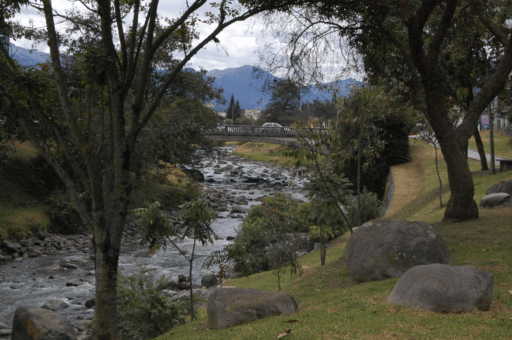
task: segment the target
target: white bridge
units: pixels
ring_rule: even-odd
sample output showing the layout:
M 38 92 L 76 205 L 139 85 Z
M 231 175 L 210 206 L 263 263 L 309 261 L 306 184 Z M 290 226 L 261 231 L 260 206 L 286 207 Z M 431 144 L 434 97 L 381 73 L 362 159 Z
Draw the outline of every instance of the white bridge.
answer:
M 205 137 L 211 140 L 222 142 L 231 141 L 252 142 L 269 143 L 289 146 L 298 148 L 300 146 L 297 137 L 297 131 L 291 127 L 273 127 L 251 126 L 229 125 L 219 127 L 212 130 L 205 130 L 202 132 Z M 327 129 L 321 129 L 323 133 Z

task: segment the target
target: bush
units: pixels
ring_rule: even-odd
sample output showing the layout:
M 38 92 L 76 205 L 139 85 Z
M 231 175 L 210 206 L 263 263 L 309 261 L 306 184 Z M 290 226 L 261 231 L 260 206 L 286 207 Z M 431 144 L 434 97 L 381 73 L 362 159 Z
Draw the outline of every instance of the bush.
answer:
M 373 219 L 378 218 L 382 216 L 382 207 L 381 203 L 376 194 L 371 192 L 364 188 L 361 194 L 361 222 L 364 223 Z M 357 196 L 347 195 L 345 201 L 345 206 L 348 213 L 347 217 L 352 226 L 358 226 L 358 209 Z
M 189 308 L 186 302 L 175 302 L 169 297 L 162 293 L 167 281 L 167 277 L 162 277 L 155 283 L 145 276 L 148 270 L 141 270 L 130 276 L 124 276 L 119 273 L 118 278 L 118 338 L 124 340 L 142 340 L 154 338 L 167 332 L 177 325 L 185 324 L 185 315 L 189 314 Z
M 54 191 L 48 199 L 48 208 L 47 213 L 50 220 L 50 230 L 57 233 L 68 234 L 76 233 L 82 230 L 84 226 L 80 216 L 76 210 L 74 205 L 70 200 L 68 195 L 62 191 Z
M 276 262 L 271 258 L 272 250 L 284 241 L 289 243 L 292 248 L 296 242 L 292 234 L 300 232 L 307 232 L 309 227 L 308 223 L 299 209 L 299 203 L 287 195 L 276 193 L 274 197 L 266 197 L 260 206 L 254 206 L 250 211 L 239 230 L 234 244 L 228 247 L 228 257 L 235 262 L 235 269 L 243 274 L 248 275 L 256 272 L 269 270 L 275 268 Z

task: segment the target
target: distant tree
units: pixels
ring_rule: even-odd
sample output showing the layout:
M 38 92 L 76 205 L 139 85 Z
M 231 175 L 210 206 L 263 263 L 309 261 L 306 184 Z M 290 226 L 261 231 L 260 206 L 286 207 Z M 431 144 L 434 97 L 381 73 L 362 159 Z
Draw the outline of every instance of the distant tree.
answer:
M 235 104 L 234 95 L 232 94 L 228 108 L 226 111 L 226 117 L 227 119 L 231 119 L 234 124 L 234 120 L 235 120 L 233 116 L 234 114 Z
M 233 118 L 235 121 L 240 118 L 241 118 L 242 114 L 242 109 L 241 111 L 239 100 L 237 99 L 233 109 Z

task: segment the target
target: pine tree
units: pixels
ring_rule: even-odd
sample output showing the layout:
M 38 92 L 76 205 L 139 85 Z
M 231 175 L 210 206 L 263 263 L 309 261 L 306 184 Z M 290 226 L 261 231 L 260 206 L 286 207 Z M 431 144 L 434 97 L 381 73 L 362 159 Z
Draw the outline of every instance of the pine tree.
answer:
M 235 104 L 234 98 L 234 95 L 232 94 L 228 108 L 226 112 L 226 119 L 233 119 L 233 124 L 234 122 L 233 112 Z
M 234 120 L 235 120 L 241 117 L 241 110 L 239 102 L 239 100 L 236 100 L 236 103 L 233 109 L 233 114 Z

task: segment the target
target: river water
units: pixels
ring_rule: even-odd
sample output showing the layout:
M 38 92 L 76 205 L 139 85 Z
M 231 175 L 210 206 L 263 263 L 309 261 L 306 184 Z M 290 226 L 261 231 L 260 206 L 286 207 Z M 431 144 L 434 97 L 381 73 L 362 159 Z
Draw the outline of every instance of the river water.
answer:
M 29 306 L 40 307 L 47 301 L 54 298 L 63 299 L 70 306 L 57 312 L 65 316 L 74 326 L 82 319 L 91 319 L 95 310 L 85 307 L 85 302 L 94 296 L 95 288 L 94 265 L 90 257 L 90 247 L 83 247 L 72 253 L 62 250 L 50 255 L 21 259 L 0 265 L 0 321 L 12 327 L 14 312 L 18 306 Z M 210 193 L 210 199 L 221 210 L 211 226 L 220 238 L 212 245 L 196 247 L 196 254 L 202 256 L 194 262 L 193 283 L 199 285 L 202 275 L 216 271 L 219 268 L 201 269 L 202 261 L 213 251 L 218 250 L 233 242 L 225 240 L 229 236 L 234 236 L 246 213 L 231 213 L 233 202 L 237 202 L 246 208 L 260 203 L 259 199 L 279 191 L 290 195 L 296 199 L 303 200 L 305 193 L 302 189 L 305 180 L 296 176 L 293 169 L 287 169 L 275 164 L 254 161 L 232 155 L 233 147 L 227 146 L 220 149 L 220 157 L 204 159 L 199 167 L 205 178 L 205 185 Z M 174 249 L 168 247 L 166 251 L 161 250 L 151 256 L 147 254 L 147 248 L 132 243 L 122 245 L 119 267 L 124 274 L 130 274 L 142 268 L 151 270 L 148 275 L 155 279 L 164 275 L 176 281 L 179 274 L 188 275 L 188 262 Z M 177 241 L 181 248 L 187 251 L 191 250 L 193 240 Z M 73 281 L 80 286 L 66 286 L 69 281 Z M 65 263 L 71 263 L 73 268 L 65 268 Z

